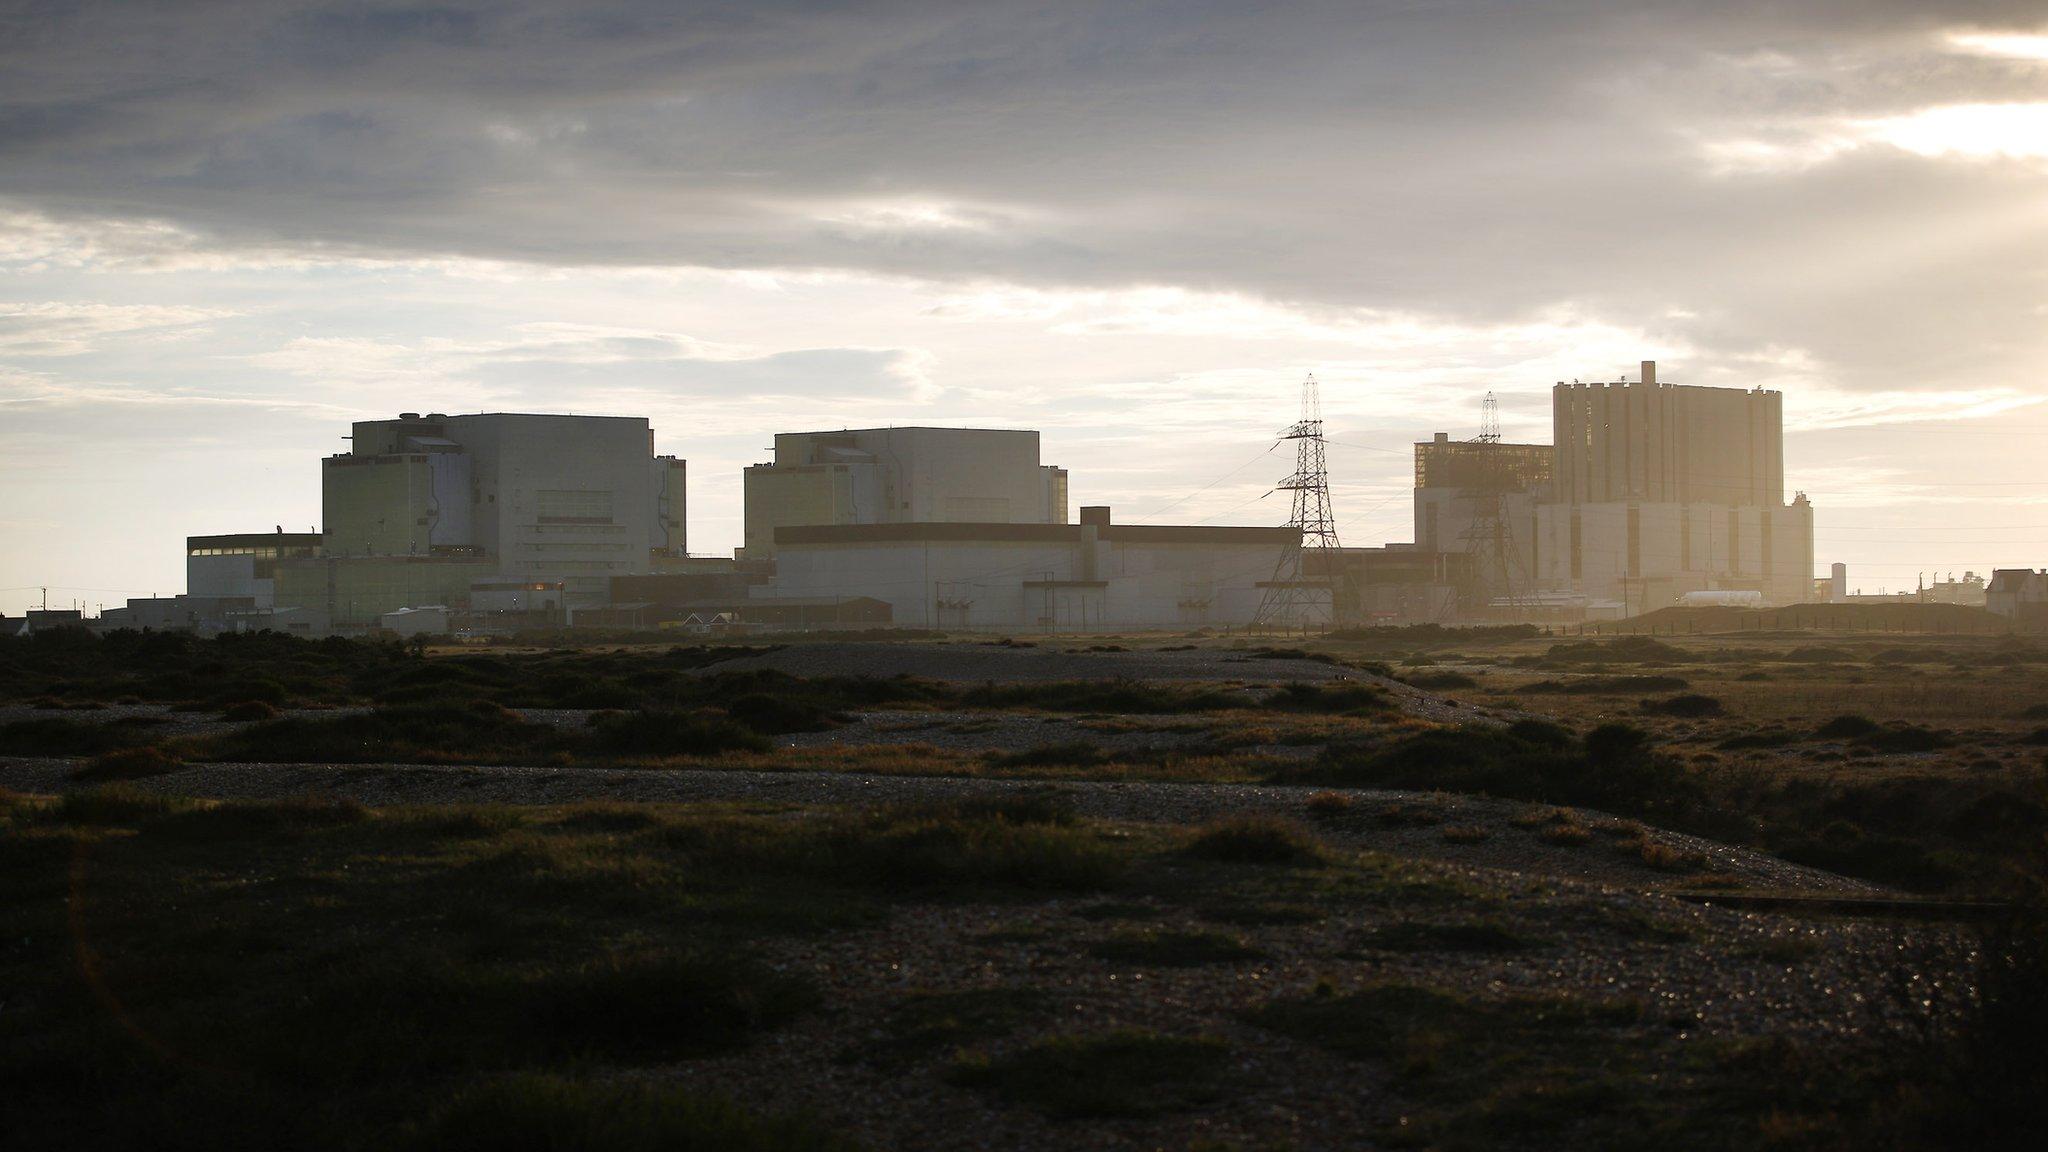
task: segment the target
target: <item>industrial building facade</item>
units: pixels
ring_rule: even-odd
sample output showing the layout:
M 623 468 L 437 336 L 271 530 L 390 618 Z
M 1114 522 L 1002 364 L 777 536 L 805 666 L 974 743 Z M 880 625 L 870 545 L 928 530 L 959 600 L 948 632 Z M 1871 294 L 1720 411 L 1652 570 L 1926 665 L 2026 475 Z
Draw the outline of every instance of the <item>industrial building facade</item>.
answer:
M 646 571 L 685 552 L 686 462 L 653 453 L 653 433 L 645 418 L 499 413 L 449 416 L 406 413 L 395 419 L 354 423 L 351 451 L 323 460 L 324 552 L 320 559 L 282 563 L 278 573 L 280 606 L 294 612 L 289 626 L 317 633 L 375 626 L 380 617 L 400 609 L 429 606 L 469 609 L 475 588 L 505 583 L 559 586 L 563 608 L 604 605 L 612 576 Z
M 1067 471 L 1040 463 L 1040 433 L 1026 430 L 905 427 L 776 434 L 773 461 L 744 470 L 744 560 L 766 561 L 778 553 L 777 531 L 785 527 L 919 523 L 1065 524 L 1068 520 Z
M 1341 620 L 1563 619 L 1640 613 L 1703 594 L 1736 595 L 1778 605 L 1812 597 L 1813 511 L 1803 495 L 1784 501 L 1781 396 L 1771 392 L 1667 385 L 1645 361 L 1641 381 L 1555 387 L 1552 445 L 1503 443 L 1490 413 L 1480 438 L 1454 442 L 1444 432 L 1415 445 L 1414 543 L 1303 552 L 1301 528 L 1114 524 L 1106 507 L 1087 507 L 1070 523 L 1067 471 L 1042 463 L 1036 430 L 908 427 L 777 434 L 773 461 L 744 469 L 744 542 L 730 558 L 686 556 L 686 464 L 656 453 L 646 419 L 538 414 L 404 415 L 353 424 L 350 451 L 322 461 L 324 531 L 190 538 L 187 596 L 114 610 L 135 625 L 210 628 L 276 627 L 310 636 L 373 630 L 396 618 L 412 629 L 446 617 L 452 627 L 526 627 L 698 623 L 740 626 L 1091 630 L 1246 626 L 1271 590 L 1303 578 L 1332 584 Z
M 1605 384 L 1557 384 L 1553 390 L 1554 471 L 1550 498 L 1536 508 L 1537 584 L 1622 603 L 1624 616 L 1673 604 L 1687 593 L 1715 590 L 1758 592 L 1766 604 L 1802 603 L 1812 595 L 1814 547 L 1812 509 L 1803 493 L 1784 501 L 1782 395 L 1771 391 L 1678 386 L 1658 382 L 1655 362 L 1644 361 L 1639 382 Z
M 782 597 L 865 597 L 891 605 L 895 624 L 945 629 L 1041 629 L 1059 631 L 1196 627 L 1248 623 L 1257 611 L 1264 589 L 1287 549 L 1301 538 L 1294 528 L 1116 525 L 1105 508 L 1084 508 L 1077 524 L 925 523 L 795 526 L 778 529 L 776 574 L 772 586 L 755 589 L 756 600 L 769 604 Z

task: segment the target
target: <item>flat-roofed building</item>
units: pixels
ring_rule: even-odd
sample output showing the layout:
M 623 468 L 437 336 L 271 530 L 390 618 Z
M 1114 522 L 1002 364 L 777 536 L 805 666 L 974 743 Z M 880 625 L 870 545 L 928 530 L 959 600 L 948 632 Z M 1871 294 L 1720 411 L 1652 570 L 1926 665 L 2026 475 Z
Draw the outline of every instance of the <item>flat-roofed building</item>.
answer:
M 397 419 L 354 423 L 351 451 L 323 461 L 324 553 L 329 557 L 482 557 L 494 573 L 515 581 L 560 582 L 569 605 L 604 603 L 612 576 L 650 571 L 661 559 L 685 554 L 686 462 L 653 453 L 653 432 L 645 418 L 513 413 L 454 415 L 405 413 Z
M 1811 506 L 1803 493 L 1784 501 L 1782 398 L 1777 392 L 1673 385 L 1658 381 L 1655 362 L 1644 361 L 1640 381 L 1599 384 L 1559 383 L 1553 391 L 1555 458 L 1549 499 L 1537 506 L 1532 544 L 1537 587 L 1619 602 L 1628 615 L 1676 604 L 1685 593 L 1710 590 L 1755 591 L 1770 605 L 1804 602 L 1813 596 L 1813 523 Z
M 317 533 L 286 533 L 281 528 L 271 533 L 241 533 L 186 537 L 186 596 L 205 598 L 248 598 L 250 607 L 267 609 L 275 604 L 275 580 L 278 562 L 321 556 L 324 537 Z
M 752 589 L 752 600 L 767 604 L 788 596 L 815 603 L 834 597 L 867 597 L 888 604 L 894 625 L 950 629 L 1041 629 L 1051 631 L 1177 628 L 1250 623 L 1285 550 L 1300 542 L 1296 528 L 1116 525 L 1105 508 L 1082 508 L 1079 524 L 941 522 L 791 526 L 776 531 L 777 573 L 774 582 Z
M 1027 430 L 904 427 L 776 434 L 773 462 L 749 467 L 744 472 L 744 558 L 763 561 L 777 553 L 777 530 L 788 527 L 912 523 L 986 523 L 1065 524 L 1068 519 L 1067 471 L 1040 463 L 1040 433 Z

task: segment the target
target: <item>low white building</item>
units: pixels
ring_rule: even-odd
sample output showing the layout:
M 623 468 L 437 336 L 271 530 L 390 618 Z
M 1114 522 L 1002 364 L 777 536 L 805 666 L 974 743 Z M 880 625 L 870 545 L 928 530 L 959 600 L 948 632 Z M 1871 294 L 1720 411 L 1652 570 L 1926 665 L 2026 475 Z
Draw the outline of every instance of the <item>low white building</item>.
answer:
M 1117 525 L 1103 508 L 1083 508 L 1078 524 L 982 523 L 946 522 L 789 526 L 776 529 L 777 573 L 772 583 L 752 589 L 753 598 L 868 597 L 891 604 L 894 624 L 901 627 L 1081 630 L 1170 629 L 1250 623 L 1286 550 L 1300 541 L 1296 528 Z
M 403 637 L 444 634 L 450 632 L 451 616 L 450 610 L 442 605 L 404 608 L 382 614 L 378 618 L 379 627 Z

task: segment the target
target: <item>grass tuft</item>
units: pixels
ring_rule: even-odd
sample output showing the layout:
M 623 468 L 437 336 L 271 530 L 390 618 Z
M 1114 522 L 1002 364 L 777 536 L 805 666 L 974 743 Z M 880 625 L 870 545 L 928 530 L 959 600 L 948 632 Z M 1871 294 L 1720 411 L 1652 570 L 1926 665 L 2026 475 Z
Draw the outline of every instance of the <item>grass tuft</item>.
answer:
M 1273 817 L 1241 816 L 1211 823 L 1198 831 L 1185 850 L 1189 856 L 1218 862 L 1269 865 L 1312 865 L 1322 862 L 1323 852 L 1319 843 L 1298 825 Z

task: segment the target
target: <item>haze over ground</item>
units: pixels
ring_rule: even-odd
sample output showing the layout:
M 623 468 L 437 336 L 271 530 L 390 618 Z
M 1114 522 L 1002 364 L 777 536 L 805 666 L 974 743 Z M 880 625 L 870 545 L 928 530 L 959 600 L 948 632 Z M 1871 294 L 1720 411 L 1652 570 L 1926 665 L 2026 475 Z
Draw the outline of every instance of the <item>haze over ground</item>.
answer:
M 1410 440 L 1476 433 L 1480 396 L 1497 389 L 1509 438 L 1547 439 L 1550 381 L 1612 377 L 1654 358 L 1669 381 L 1785 390 L 1787 483 L 1816 502 L 1816 563 L 1849 562 L 1853 587 L 1910 587 L 1919 571 L 2048 564 L 2048 487 L 2034 466 L 2048 333 L 2048 32 L 2037 4 L 1655 4 L 678 5 L 647 3 L 388 6 L 253 3 L 4 5 L 0 25 L 0 612 L 19 612 L 49 583 L 53 605 L 179 589 L 184 535 L 318 523 L 318 456 L 341 449 L 347 421 L 405 411 L 528 410 L 645 414 L 691 467 L 691 549 L 723 552 L 739 541 L 739 473 L 779 430 L 890 422 L 1043 428 L 1047 460 L 1072 469 L 1074 498 L 1133 520 L 1276 524 L 1287 509 L 1266 491 L 1288 462 L 1266 450 L 1307 370 L 1323 380 L 1337 511 L 1348 544 L 1409 539 Z

